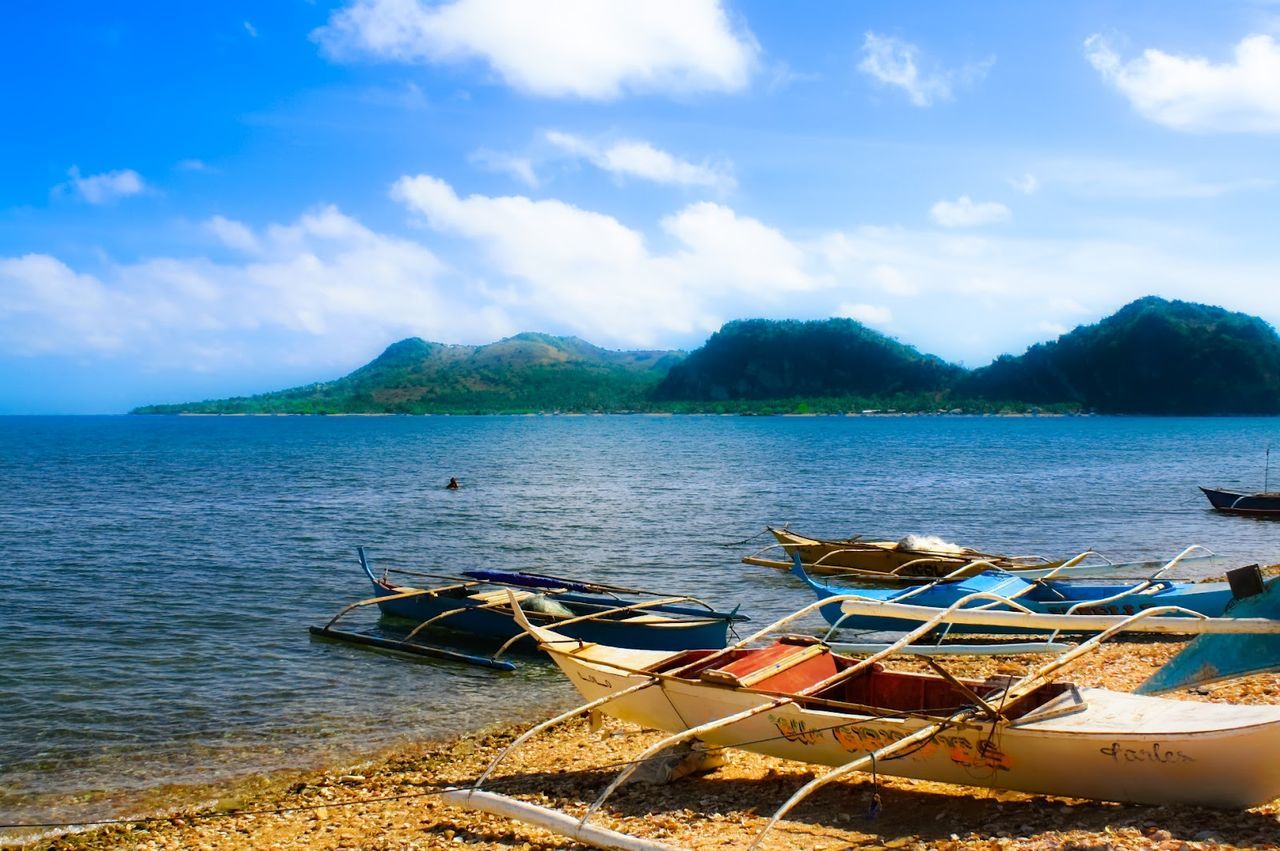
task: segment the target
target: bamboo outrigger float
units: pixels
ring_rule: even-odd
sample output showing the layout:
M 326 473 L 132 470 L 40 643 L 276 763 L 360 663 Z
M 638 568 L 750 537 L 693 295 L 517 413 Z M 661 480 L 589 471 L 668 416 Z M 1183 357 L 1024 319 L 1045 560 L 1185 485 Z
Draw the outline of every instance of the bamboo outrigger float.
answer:
M 786 800 L 755 839 L 754 848 L 782 816 L 817 788 L 855 771 L 871 769 L 882 774 L 1059 796 L 1154 804 L 1191 804 L 1230 808 L 1247 808 L 1280 796 L 1280 763 L 1273 758 L 1280 741 L 1280 707 L 1189 703 L 1054 682 L 1049 678 L 1114 635 L 1126 631 L 1164 631 L 1170 620 L 1183 632 L 1280 635 L 1280 581 L 1272 581 L 1254 595 L 1242 619 L 1187 616 L 1173 607 L 1151 609 L 1109 622 L 1099 634 L 1021 678 L 995 677 L 982 681 L 960 680 L 933 663 L 937 676 L 887 670 L 880 662 L 946 619 L 967 612 L 960 605 L 929 615 L 920 626 L 886 649 L 861 660 L 841 656 L 816 639 L 785 635 L 765 647 L 748 647 L 824 604 L 811 604 L 723 650 L 672 652 L 625 650 L 569 639 L 530 623 L 513 600 L 517 619 L 541 644 L 588 702 L 532 728 L 501 753 L 472 787 L 447 793 L 450 803 L 488 809 L 501 798 L 505 814 L 518 818 L 532 805 L 482 791 L 481 786 L 512 750 L 546 728 L 588 710 L 600 710 L 622 720 L 672 733 L 648 749 L 611 783 L 580 819 L 567 821 L 576 839 L 592 842 L 584 831 L 605 800 L 638 763 L 673 744 L 695 738 L 715 748 L 739 748 L 771 756 L 832 767 Z M 597 847 L 653 849 L 653 844 L 608 844 L 617 837 L 605 837 Z
M 839 576 L 868 583 L 911 584 L 930 581 L 943 577 L 954 580 L 988 569 L 1005 570 L 1030 579 L 1054 576 L 1061 578 L 1143 578 L 1163 565 L 1165 561 L 1141 561 L 1118 563 L 1093 550 L 1087 550 L 1069 559 L 1050 560 L 1040 556 L 1010 556 L 986 553 L 967 547 L 933 549 L 910 538 L 899 541 L 869 541 L 857 536 L 842 541 L 807 537 L 779 527 L 766 527 L 778 541 L 740 559 L 746 564 L 789 572 L 794 557 L 799 556 L 807 573 L 819 576 Z M 1186 558 L 1190 562 L 1211 562 L 1217 555 L 1206 548 L 1195 545 L 1201 555 Z

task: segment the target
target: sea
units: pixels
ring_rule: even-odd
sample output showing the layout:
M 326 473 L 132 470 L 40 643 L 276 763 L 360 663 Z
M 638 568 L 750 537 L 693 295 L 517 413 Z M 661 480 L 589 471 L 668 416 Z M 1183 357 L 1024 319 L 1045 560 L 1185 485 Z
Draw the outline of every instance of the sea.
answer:
M 614 415 L 449 417 L 0 417 L 0 823 L 84 821 L 140 813 L 162 796 L 273 771 L 342 763 L 402 742 L 444 737 L 572 705 L 573 691 L 549 663 L 525 656 L 515 673 L 404 659 L 311 638 L 307 629 L 371 593 L 354 551 L 364 545 L 374 565 L 446 574 L 482 567 L 531 570 L 658 591 L 691 594 L 764 622 L 811 601 L 791 577 L 738 562 L 763 545 L 766 523 L 827 537 L 931 535 L 994 552 L 1062 557 L 1093 547 L 1114 560 L 1167 558 L 1195 542 L 1232 564 L 1280 562 L 1280 522 L 1216 515 L 1195 487 L 1200 484 L 1262 488 L 1267 447 L 1280 430 L 1275 419 L 908 416 L 788 417 Z M 383 628 L 368 608 L 343 621 L 360 630 Z

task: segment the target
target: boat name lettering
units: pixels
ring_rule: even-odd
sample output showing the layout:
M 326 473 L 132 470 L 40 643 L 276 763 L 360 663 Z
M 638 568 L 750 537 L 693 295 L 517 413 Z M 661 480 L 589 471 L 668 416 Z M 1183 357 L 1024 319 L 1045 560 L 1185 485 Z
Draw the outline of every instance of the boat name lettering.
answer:
M 1137 611 L 1133 605 L 1115 606 L 1108 605 L 1102 606 L 1082 607 L 1079 611 L 1080 614 L 1091 615 L 1134 615 Z
M 1150 747 L 1132 748 L 1126 748 L 1116 741 L 1109 746 L 1101 748 L 1100 752 L 1105 756 L 1110 756 L 1115 762 L 1156 762 L 1164 764 L 1173 763 L 1186 763 L 1195 762 L 1194 758 L 1182 752 L 1161 747 L 1160 743 L 1153 743 Z
M 578 673 L 579 678 L 584 681 L 592 683 L 603 688 L 609 689 L 613 688 L 612 683 L 607 679 L 601 680 L 596 678 L 594 674 L 585 675 L 581 673 Z
M 787 741 L 808 745 L 817 743 L 821 738 L 821 731 L 810 731 L 803 719 L 794 719 L 770 714 L 766 717 L 778 730 Z

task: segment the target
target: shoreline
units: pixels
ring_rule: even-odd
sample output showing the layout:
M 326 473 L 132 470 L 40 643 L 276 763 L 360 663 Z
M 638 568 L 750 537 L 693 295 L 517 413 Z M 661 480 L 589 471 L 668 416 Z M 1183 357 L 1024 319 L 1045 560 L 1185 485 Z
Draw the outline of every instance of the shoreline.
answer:
M 210 789 L 212 799 L 201 805 L 157 807 L 162 815 L 144 825 L 114 825 L 26 841 L 22 847 L 51 851 L 68 849 L 289 848 L 572 848 L 576 843 L 506 819 L 445 806 L 433 793 L 447 785 L 467 785 L 528 723 L 504 723 L 444 740 L 412 743 L 336 767 L 276 773 Z M 874 821 L 866 817 L 873 786 L 870 776 L 861 774 L 830 786 L 803 804 L 769 835 L 763 848 L 900 848 L 979 849 L 1280 847 L 1280 798 L 1248 811 L 1224 811 L 1195 807 L 1110 804 L 880 776 L 883 810 Z M 663 785 L 628 784 L 620 789 L 596 818 L 599 824 L 683 848 L 745 848 L 780 803 L 813 776 L 814 767 L 732 750 L 723 769 Z M 598 732 L 582 717 L 539 735 L 512 754 L 485 788 L 580 815 L 616 773 L 617 766 L 660 736 L 607 718 Z M 1153 641 L 1108 645 L 1070 678 L 1082 684 L 1128 689 L 1140 682 L 1179 645 Z M 1274 703 L 1280 695 L 1280 675 L 1273 674 L 1176 695 L 1180 699 L 1215 702 Z M 960 676 L 978 676 L 1012 664 L 1011 660 L 973 659 L 947 665 Z

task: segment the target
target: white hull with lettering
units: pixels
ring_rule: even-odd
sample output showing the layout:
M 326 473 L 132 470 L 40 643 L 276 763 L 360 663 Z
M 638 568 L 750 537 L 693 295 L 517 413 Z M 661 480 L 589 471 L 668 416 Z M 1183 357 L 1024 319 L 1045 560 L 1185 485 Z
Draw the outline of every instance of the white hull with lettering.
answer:
M 1022 696 L 1023 706 L 998 707 L 1000 712 L 944 725 L 936 735 L 875 766 L 880 774 L 1030 793 L 1148 804 L 1190 804 L 1243 809 L 1280 797 L 1280 707 L 1225 705 L 1173 700 L 1058 684 Z M 698 672 L 680 672 L 691 654 L 625 650 L 566 641 L 551 631 L 530 629 L 585 699 L 594 700 L 649 681 L 653 684 L 602 706 L 603 711 L 627 722 L 675 733 L 708 724 L 698 737 L 712 745 L 738 748 L 790 760 L 839 767 L 954 714 L 956 700 L 935 707 L 929 702 L 953 687 L 939 676 L 889 672 L 875 665 L 842 685 L 840 695 L 802 696 L 707 679 Z M 1001 694 L 1003 684 L 968 682 L 975 696 Z M 741 713 L 750 716 L 716 728 L 713 722 Z M 917 706 L 908 707 L 917 686 L 921 697 Z M 876 689 L 892 698 L 877 703 Z M 853 661 L 836 656 L 837 667 Z

